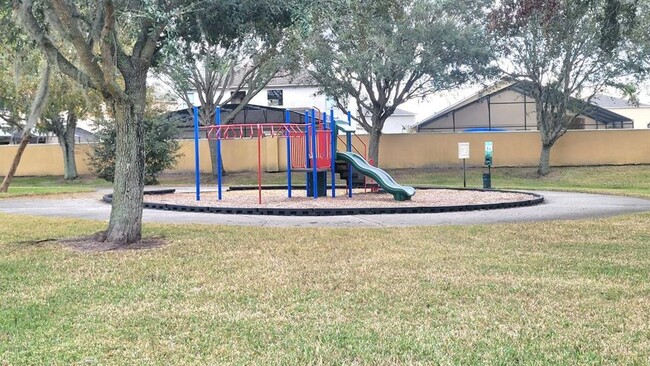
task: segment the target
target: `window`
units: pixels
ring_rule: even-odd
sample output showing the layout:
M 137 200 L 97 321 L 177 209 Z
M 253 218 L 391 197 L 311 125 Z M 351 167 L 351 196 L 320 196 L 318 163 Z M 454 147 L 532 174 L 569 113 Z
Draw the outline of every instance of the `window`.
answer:
M 195 104 L 195 92 L 193 91 L 187 91 L 186 94 L 188 100 L 191 104 Z
M 268 90 L 267 93 L 268 105 L 271 106 L 282 106 L 283 104 L 283 90 Z
M 335 105 L 335 101 L 333 97 L 327 96 L 326 99 L 326 110 L 329 110 L 334 109 Z
M 231 92 L 231 103 L 236 104 L 242 103 L 244 99 L 246 96 L 246 92 L 244 91 L 238 91 L 236 92 Z

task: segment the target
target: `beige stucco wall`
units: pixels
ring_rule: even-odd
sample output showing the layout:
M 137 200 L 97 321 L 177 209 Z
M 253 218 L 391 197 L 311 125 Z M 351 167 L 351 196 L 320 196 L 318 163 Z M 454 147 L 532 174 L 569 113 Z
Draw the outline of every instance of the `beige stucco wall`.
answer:
M 382 138 L 380 149 L 380 166 L 387 168 L 438 166 L 458 165 L 457 148 L 459 142 L 470 142 L 471 155 L 468 165 L 482 165 L 484 157 L 484 143 L 492 140 L 494 151 L 493 159 L 495 166 L 533 166 L 537 165 L 541 148 L 539 133 L 534 131 L 522 131 L 520 132 L 492 133 L 423 133 L 407 135 L 387 135 Z M 650 130 L 581 130 L 579 131 L 570 131 L 557 142 L 551 153 L 551 165 L 645 164 L 650 164 Z
M 460 163 L 457 157 L 458 142 L 470 142 L 471 156 L 467 164 L 477 166 L 483 164 L 484 146 L 485 141 L 493 141 L 495 166 L 536 166 L 540 150 L 540 136 L 534 131 L 496 133 L 443 133 L 389 134 L 382 136 L 380 148 L 380 166 L 386 168 L 410 168 L 440 166 L 455 166 Z M 552 151 L 551 164 L 557 165 L 646 164 L 650 164 L 650 129 L 640 130 L 620 129 L 616 130 L 594 130 L 570 131 L 557 142 Z M 17 172 L 18 176 L 39 175 L 63 175 L 63 162 L 60 146 L 52 144 L 42 145 L 28 145 Z M 257 170 L 257 139 L 222 141 L 224 168 L 229 171 Z M 261 139 L 262 170 L 267 171 L 286 170 L 286 140 L 277 138 Z M 194 172 L 194 149 L 192 140 L 185 140 L 180 144 L 182 156 L 172 172 Z M 0 146 L 0 175 L 5 175 L 18 146 Z M 76 152 L 78 169 L 81 174 L 89 173 L 85 160 L 89 145 L 79 144 Z M 200 142 L 200 160 L 202 172 L 210 172 L 209 148 L 206 139 Z M 363 145 L 355 138 L 354 145 L 363 152 Z M 361 141 L 367 141 L 367 136 L 360 136 Z
M 57 175 L 63 175 L 63 157 L 61 147 L 57 144 L 29 144 L 25 150 L 18 168 L 16 174 L 18 176 Z M 15 155 L 17 149 L 17 145 L 2 145 L 0 148 L 0 175 L 3 176 L 7 173 Z M 76 144 L 75 155 L 77 169 L 79 174 L 89 174 L 90 172 L 86 163 L 87 153 L 90 149 L 90 144 Z

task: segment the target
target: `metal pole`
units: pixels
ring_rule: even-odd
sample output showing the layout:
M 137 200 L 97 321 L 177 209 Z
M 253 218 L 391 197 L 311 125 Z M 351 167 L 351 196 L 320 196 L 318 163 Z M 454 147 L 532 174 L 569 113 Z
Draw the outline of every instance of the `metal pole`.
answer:
M 352 199 L 352 164 L 348 163 L 348 197 Z M 352 152 L 352 141 L 351 132 L 346 132 L 347 138 L 347 152 Z M 349 110 L 347 114 L 348 121 L 348 125 L 351 126 L 352 124 L 351 112 Z
M 306 183 L 306 187 L 307 197 L 310 188 L 309 183 L 309 174 L 308 170 L 310 167 L 310 141 L 309 143 L 310 138 L 309 129 L 310 131 L 309 111 L 305 111 L 305 157 Z
M 456 124 L 455 111 L 452 111 L 452 126 L 453 132 L 456 132 Z
M 491 130 L 492 126 L 491 119 L 491 100 L 489 96 L 487 98 L 488 120 L 488 130 L 492 131 Z
M 466 188 L 466 159 L 463 159 L 463 178 L 464 188 Z
M 524 129 L 526 132 L 527 128 L 527 97 L 525 93 L 524 95 Z
M 334 117 L 334 112 L 331 108 L 330 115 L 331 139 L 331 150 L 332 148 L 331 155 L 331 194 L 334 199 L 336 196 L 336 186 L 335 182 L 336 174 L 336 169 L 337 137 L 337 130 L 336 123 Z
M 323 135 L 323 139 L 319 142 L 319 146 L 322 143 L 323 146 L 319 147 L 321 148 L 323 152 L 323 156 L 326 156 L 327 152 L 331 153 L 331 149 L 329 145 L 328 147 L 326 143 L 327 137 L 327 135 Z M 322 114 L 323 132 L 327 131 L 328 125 L 327 112 L 322 112 Z M 327 178 L 327 174 L 324 174 L 325 179 L 324 186 L 325 184 L 325 189 L 326 191 L 327 184 L 326 182 Z M 325 192 L 325 196 L 327 196 L 327 192 Z M 320 140 L 320 136 L 319 139 Z
M 257 136 L 258 168 L 258 203 L 261 204 L 262 202 L 261 175 L 261 134 L 262 132 L 258 123 L 257 125 Z
M 287 180 L 288 194 L 288 198 L 292 198 L 292 186 L 291 155 L 291 137 L 288 128 L 285 134 L 286 138 L 287 154 Z M 285 124 L 291 124 L 290 117 L 290 112 L 287 108 L 285 111 Z
M 222 200 L 222 163 L 221 140 L 221 129 L 219 128 L 216 135 L 217 139 L 216 145 L 217 163 L 217 173 L 218 195 L 218 200 Z M 219 105 L 216 109 L 215 118 L 216 125 L 219 126 L 221 125 L 221 109 Z
M 318 198 L 318 193 L 317 170 L 317 155 L 318 149 L 317 151 L 316 128 L 316 113 L 313 108 L 311 111 L 311 118 L 312 134 L 311 138 L 312 142 L 312 184 L 313 198 L 316 199 Z
M 195 161 L 195 180 L 196 200 L 200 202 L 200 172 L 199 149 L 199 124 L 198 111 L 198 107 L 193 107 L 194 121 L 194 129 Z

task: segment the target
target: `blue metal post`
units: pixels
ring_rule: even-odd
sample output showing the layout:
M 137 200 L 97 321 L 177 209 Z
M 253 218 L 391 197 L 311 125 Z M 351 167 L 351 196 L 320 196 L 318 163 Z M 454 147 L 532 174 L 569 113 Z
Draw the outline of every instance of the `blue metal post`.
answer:
M 309 111 L 305 111 L 305 151 L 306 157 L 305 161 L 306 177 L 306 188 L 308 192 L 311 187 L 309 185 L 309 174 L 308 170 L 310 167 L 311 158 L 310 155 L 310 132 L 309 134 L 310 126 L 310 120 Z
M 193 107 L 194 117 L 194 134 L 195 156 L 195 180 L 196 200 L 200 202 L 200 172 L 199 149 L 199 126 L 198 107 Z
M 217 174 L 218 196 L 218 200 L 222 200 L 222 163 L 221 140 L 221 130 L 218 130 L 217 137 L 216 147 L 217 163 Z M 215 124 L 220 127 L 221 124 L 221 109 L 218 105 L 215 112 Z
M 288 194 L 288 198 L 292 198 L 292 186 L 291 155 L 291 139 L 289 129 L 285 133 L 286 138 L 287 162 L 287 180 Z M 291 124 L 290 118 L 291 118 L 290 112 L 287 108 L 285 111 L 285 124 Z
M 331 139 L 331 193 L 333 198 L 337 197 L 336 196 L 336 183 L 335 185 L 336 177 L 336 168 L 337 136 L 337 130 L 336 123 L 334 117 L 334 113 L 333 108 L 330 112 L 330 117 Z
M 318 199 L 318 185 L 317 174 L 318 176 L 317 167 L 317 155 L 318 149 L 317 151 L 316 126 L 316 113 L 315 109 L 312 109 L 311 114 L 312 136 L 312 180 L 314 199 Z
M 352 172 L 353 174 L 352 164 L 349 164 L 348 171 L 348 197 L 351 198 L 352 196 Z M 347 150 L 348 152 L 352 152 L 352 141 L 351 132 L 346 132 L 347 138 Z M 349 110 L 347 114 L 348 122 L 349 126 L 353 125 L 352 124 L 351 112 Z
M 323 130 L 325 131 L 328 129 L 328 125 L 327 123 L 328 121 L 326 112 L 323 112 L 322 115 Z M 322 148 L 324 153 L 325 151 L 325 149 L 329 149 L 329 146 L 321 146 L 321 150 Z M 324 185 L 327 186 L 326 179 L 327 181 L 327 176 L 328 175 L 324 174 L 325 180 Z M 327 195 L 327 194 L 325 191 L 325 195 Z M 323 140 L 326 141 L 326 140 L 327 139 Z

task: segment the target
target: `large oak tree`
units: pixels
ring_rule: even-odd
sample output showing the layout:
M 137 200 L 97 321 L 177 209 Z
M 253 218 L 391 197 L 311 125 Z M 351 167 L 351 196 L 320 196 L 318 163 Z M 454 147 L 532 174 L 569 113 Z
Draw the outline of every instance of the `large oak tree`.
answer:
M 118 244 L 132 243 L 141 239 L 143 190 L 144 184 L 144 161 L 143 122 L 146 103 L 147 79 L 148 73 L 164 45 L 173 45 L 173 40 L 185 34 L 192 34 L 191 29 L 196 26 L 197 13 L 201 16 L 214 32 L 209 36 L 219 40 L 234 39 L 240 36 L 240 29 L 230 25 L 244 18 L 264 17 L 264 7 L 251 8 L 254 12 L 242 15 L 241 0 L 225 0 L 208 2 L 199 0 L 13 0 L 14 8 L 23 27 L 42 50 L 51 64 L 64 74 L 85 87 L 94 89 L 102 96 L 110 114 L 116 125 L 116 151 L 115 174 L 112 209 L 107 230 L 103 233 L 103 239 Z
M 369 156 L 377 165 L 381 132 L 385 122 L 395 111 L 397 107 L 409 100 L 425 97 L 434 93 L 458 87 L 485 74 L 492 55 L 485 39 L 481 1 L 455 0 L 334 0 L 313 11 L 312 20 L 303 27 L 308 35 L 305 42 L 306 67 L 320 86 L 322 92 L 333 98 L 337 106 L 344 111 L 352 111 L 354 119 L 370 134 Z
M 109 224 L 102 238 L 118 244 L 135 242 L 141 239 L 142 208 L 144 177 L 143 119 L 146 102 L 147 75 L 165 33 L 173 22 L 179 22 L 189 13 L 196 10 L 191 0 L 148 1 L 118 0 L 14 0 L 14 6 L 23 27 L 45 54 L 51 64 L 57 67 L 59 71 L 86 87 L 94 89 L 101 94 L 116 125 L 117 133 L 116 175 L 114 184 L 113 201 Z M 69 49 L 74 50 L 73 57 L 68 54 Z
M 535 97 L 537 126 L 540 133 L 542 146 L 538 168 L 538 175 L 549 174 L 551 148 L 565 133 L 579 115 L 589 107 L 588 103 L 595 94 L 610 86 L 624 87 L 626 79 L 639 71 L 641 50 L 631 37 L 635 33 L 637 8 L 634 1 L 616 0 L 530 0 L 526 1 L 504 0 L 491 12 L 491 28 L 494 41 L 504 60 L 503 71 L 514 79 L 526 81 L 527 93 Z M 582 98 L 586 103 L 575 99 Z

